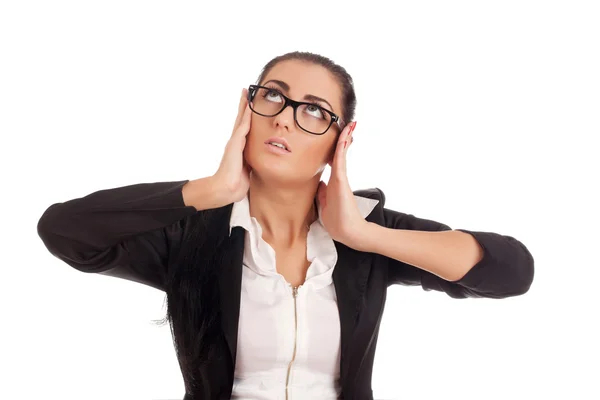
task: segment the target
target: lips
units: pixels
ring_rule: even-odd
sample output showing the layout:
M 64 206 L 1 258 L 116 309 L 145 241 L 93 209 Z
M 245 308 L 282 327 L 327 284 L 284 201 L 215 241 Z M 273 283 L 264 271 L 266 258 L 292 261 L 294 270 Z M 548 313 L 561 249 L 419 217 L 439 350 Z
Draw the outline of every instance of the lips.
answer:
M 265 144 L 272 145 L 274 145 L 271 143 L 275 143 L 281 145 L 275 147 L 282 148 L 279 146 L 284 146 L 286 151 L 291 152 L 291 149 L 289 143 L 282 137 L 271 137 L 265 141 Z

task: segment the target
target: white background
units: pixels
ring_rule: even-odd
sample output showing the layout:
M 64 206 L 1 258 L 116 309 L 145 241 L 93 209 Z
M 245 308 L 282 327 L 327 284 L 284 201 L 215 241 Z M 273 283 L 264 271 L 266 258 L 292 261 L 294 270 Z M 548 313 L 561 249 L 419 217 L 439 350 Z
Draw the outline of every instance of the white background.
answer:
M 390 288 L 372 377 L 375 398 L 400 399 L 598 399 L 599 360 L 598 296 L 599 260 L 598 138 L 600 131 L 600 14 L 594 1 L 425 1 L 382 4 L 375 2 L 247 2 L 240 4 L 152 1 L 10 1 L 0 5 L 0 108 L 2 207 L 0 399 L 180 399 L 185 393 L 168 326 L 158 327 L 150 322 L 164 317 L 163 292 L 123 280 L 78 272 L 48 253 L 36 233 L 36 222 L 49 205 L 103 189 L 135 183 L 193 179 L 214 173 L 234 122 L 241 88 L 254 83 L 263 65 L 275 56 L 297 49 L 319 53 L 343 65 L 354 78 L 358 100 L 356 137 L 347 157 L 352 189 L 379 187 L 387 194 L 387 207 L 462 228 L 507 234 L 521 240 L 535 256 L 536 280 L 527 295 L 502 300 L 480 299 L 455 300 L 441 293 L 400 286 Z

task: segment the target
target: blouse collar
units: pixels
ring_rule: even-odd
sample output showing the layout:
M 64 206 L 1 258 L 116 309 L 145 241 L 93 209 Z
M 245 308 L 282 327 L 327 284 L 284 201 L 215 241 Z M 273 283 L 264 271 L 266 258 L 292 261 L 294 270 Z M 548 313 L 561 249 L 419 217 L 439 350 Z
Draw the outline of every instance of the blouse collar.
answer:
M 333 241 L 323 224 L 319 212 L 319 218 L 311 224 L 307 238 L 307 260 L 311 262 L 303 286 L 310 286 L 315 290 L 331 284 L 333 271 L 338 259 L 338 255 Z M 262 229 L 257 219 L 250 216 L 249 207 L 249 201 L 247 196 L 233 205 L 230 221 L 230 235 L 233 227 L 239 226 L 244 228 L 248 233 L 245 240 L 252 251 L 244 257 L 257 258 L 248 264 L 258 275 L 275 276 L 280 274 L 276 271 L 274 250 L 268 244 L 262 240 Z M 354 195 L 360 213 L 363 218 L 367 217 L 379 202 L 380 200 Z
M 230 235 L 233 228 L 237 226 L 244 228 L 249 233 L 252 229 L 252 225 L 255 218 L 250 216 L 248 194 L 244 198 L 238 202 L 234 202 L 230 219 Z M 360 196 L 354 195 L 354 198 L 356 202 L 360 213 L 363 218 L 366 218 L 380 201 L 376 199 L 372 199 Z M 311 226 L 311 230 L 316 223 L 322 227 L 323 227 L 320 210 L 319 211 L 319 218 Z

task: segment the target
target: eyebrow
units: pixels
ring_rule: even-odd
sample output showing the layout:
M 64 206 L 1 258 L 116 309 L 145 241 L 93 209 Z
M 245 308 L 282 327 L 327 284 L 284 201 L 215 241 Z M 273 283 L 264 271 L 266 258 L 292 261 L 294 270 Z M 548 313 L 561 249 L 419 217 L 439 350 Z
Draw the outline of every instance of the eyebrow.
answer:
M 331 104 L 326 100 L 320 97 L 310 94 L 306 94 L 303 99 L 305 100 L 314 101 L 320 101 L 326 103 L 330 108 L 330 110 L 334 110 Z M 275 83 L 280 86 L 286 91 L 289 92 L 290 88 L 290 86 L 286 83 L 282 81 L 274 79 L 272 79 L 262 84 L 265 85 L 268 83 Z

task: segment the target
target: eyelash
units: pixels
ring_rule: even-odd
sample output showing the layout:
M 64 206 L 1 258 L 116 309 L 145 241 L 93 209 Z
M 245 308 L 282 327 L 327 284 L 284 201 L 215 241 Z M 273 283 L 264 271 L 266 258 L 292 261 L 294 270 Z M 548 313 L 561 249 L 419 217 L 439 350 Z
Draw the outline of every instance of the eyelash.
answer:
M 278 87 L 274 86 L 271 85 L 273 84 L 268 84 L 264 87 L 266 87 L 282 95 L 281 91 Z M 318 107 L 323 110 L 324 108 L 325 107 L 321 104 L 313 101 L 314 102 L 307 102 L 317 107 Z

